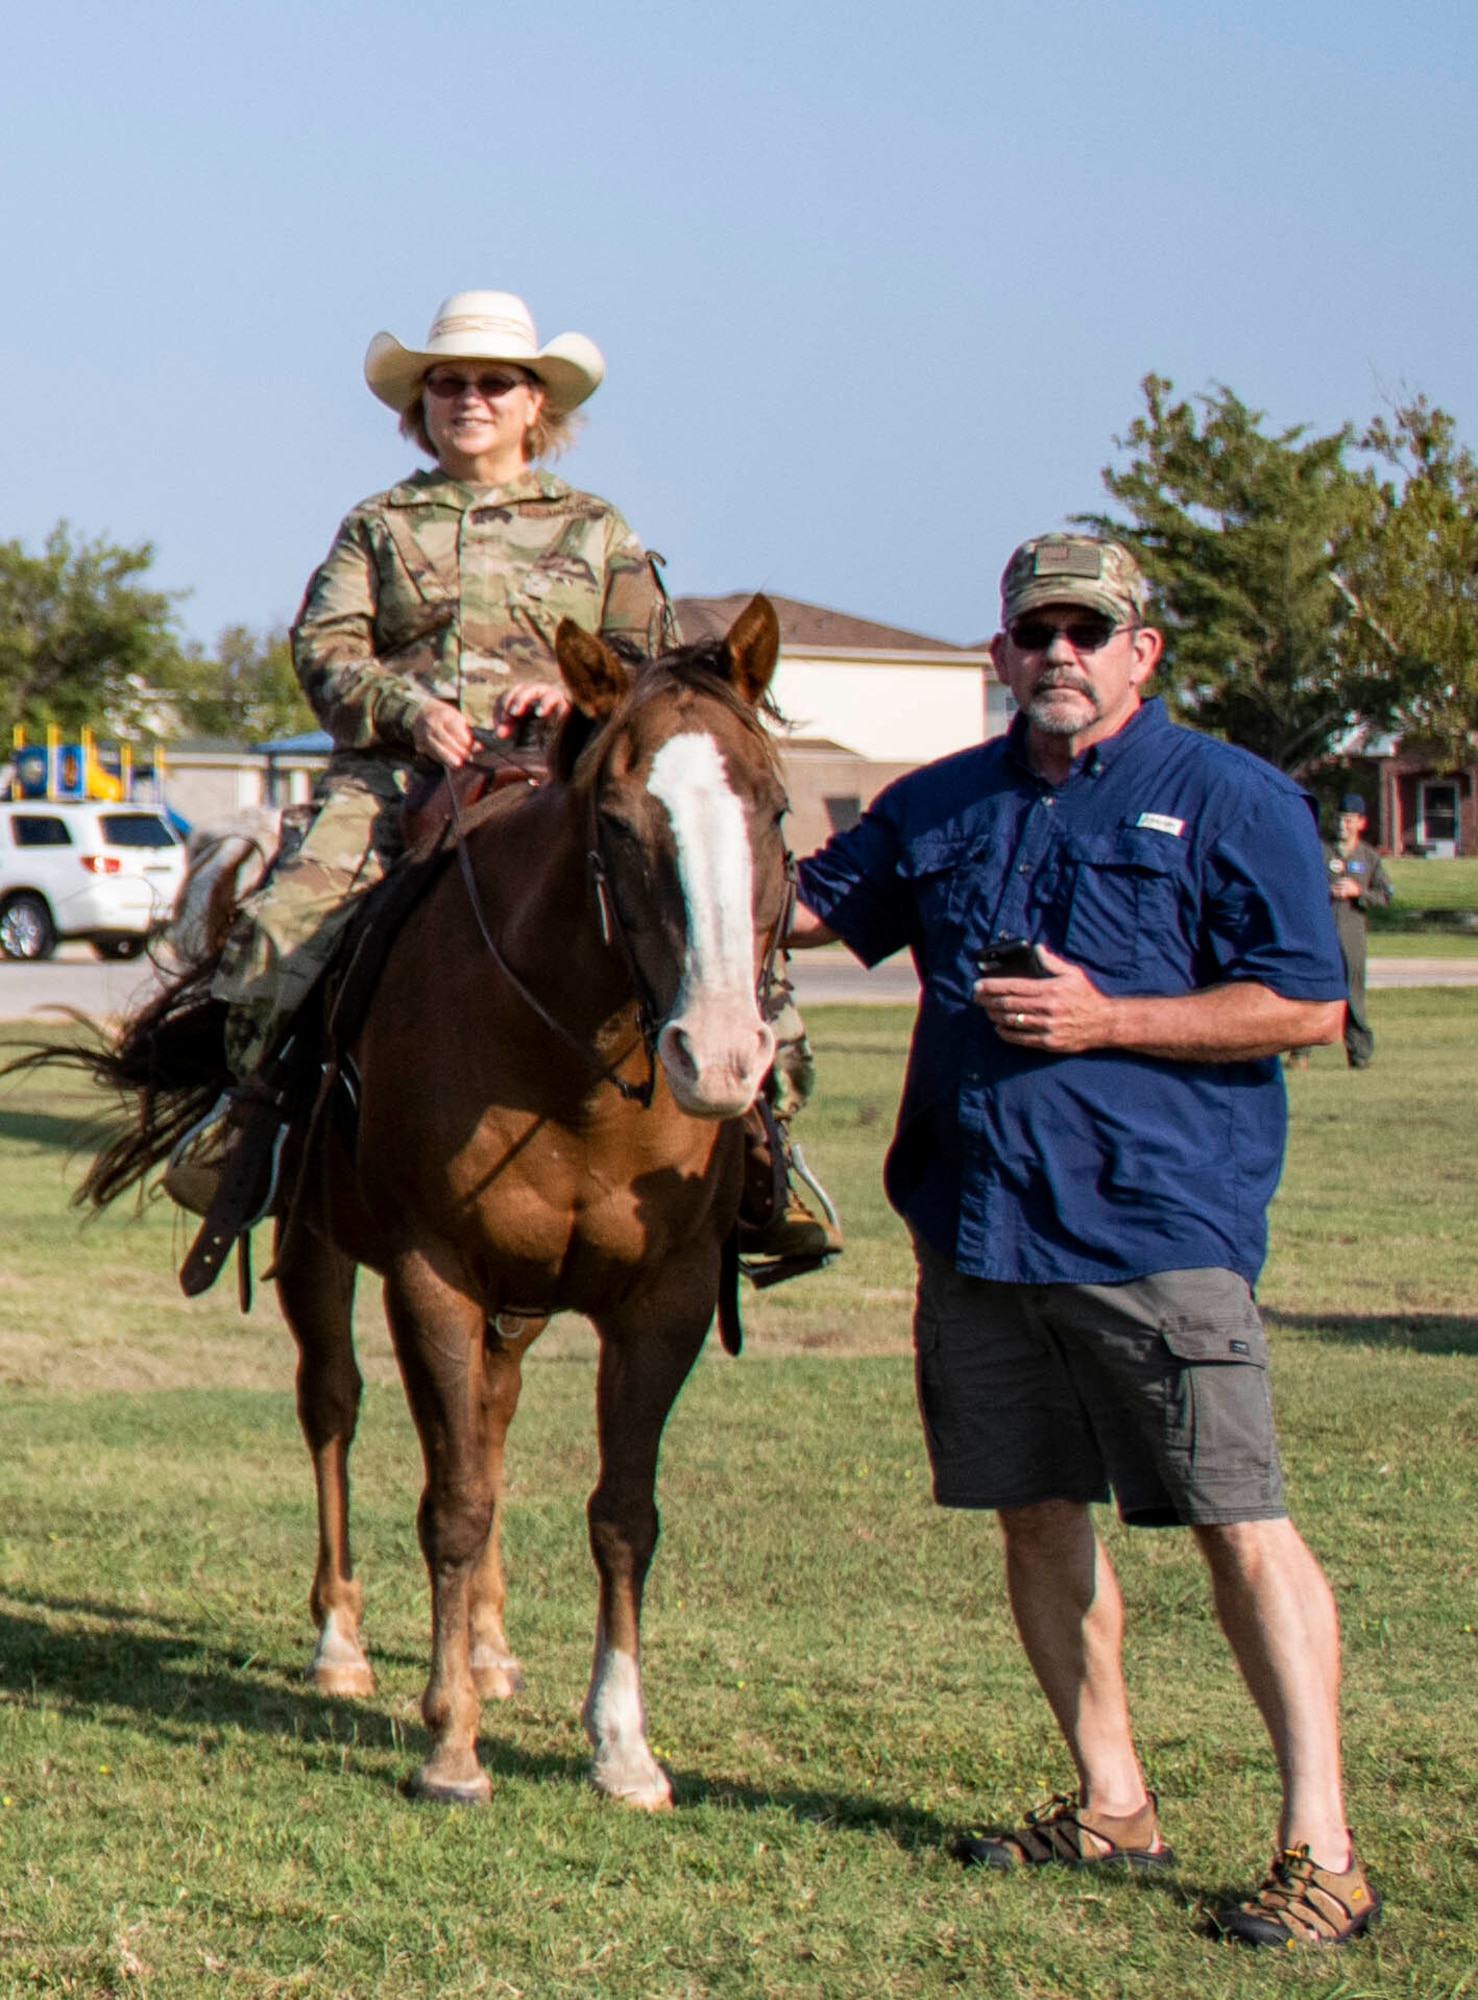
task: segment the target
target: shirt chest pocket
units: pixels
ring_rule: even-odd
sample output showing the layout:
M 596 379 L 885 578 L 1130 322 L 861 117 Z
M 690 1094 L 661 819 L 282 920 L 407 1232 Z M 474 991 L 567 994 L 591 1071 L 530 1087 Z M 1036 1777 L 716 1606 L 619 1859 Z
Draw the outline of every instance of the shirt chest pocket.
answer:
M 510 563 L 507 574 L 508 599 L 556 621 L 567 615 L 593 629 L 598 624 L 604 584 L 584 549 L 571 545 L 568 538 L 557 547 L 537 553 L 531 561 Z
M 1091 973 L 1120 976 L 1148 969 L 1161 958 L 1178 932 L 1179 891 L 1186 867 L 1186 850 L 1181 840 L 1149 829 L 1122 827 L 1109 834 L 1078 837 L 1065 845 L 1063 858 L 1068 904 L 1064 953 Z
M 991 856 L 999 847 L 979 836 L 941 835 L 915 841 L 898 859 L 898 872 L 909 885 L 923 938 L 942 947 L 942 956 L 955 957 L 969 912 L 976 903 L 988 899 L 981 872 L 989 869 Z

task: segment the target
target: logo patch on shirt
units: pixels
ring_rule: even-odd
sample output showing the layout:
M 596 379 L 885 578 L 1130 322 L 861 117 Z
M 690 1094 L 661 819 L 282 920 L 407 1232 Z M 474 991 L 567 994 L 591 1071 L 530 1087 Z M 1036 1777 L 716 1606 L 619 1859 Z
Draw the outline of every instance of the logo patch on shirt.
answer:
M 1135 824 L 1139 827 L 1168 834 L 1177 837 L 1183 836 L 1185 825 L 1184 819 L 1168 815 L 1151 812 L 1145 812 L 1140 814 Z

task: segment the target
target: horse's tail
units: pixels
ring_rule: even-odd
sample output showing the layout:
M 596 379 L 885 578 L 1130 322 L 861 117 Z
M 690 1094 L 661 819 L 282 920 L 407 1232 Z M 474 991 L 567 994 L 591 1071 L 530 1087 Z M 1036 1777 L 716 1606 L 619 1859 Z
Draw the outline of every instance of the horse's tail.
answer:
M 204 1119 L 231 1078 L 225 1052 L 226 1003 L 209 993 L 218 960 L 213 957 L 171 982 L 110 1039 L 83 1016 L 72 1017 L 90 1032 L 57 1042 L 36 1043 L 0 1071 L 0 1075 L 56 1069 L 82 1073 L 119 1099 L 117 1114 L 106 1121 L 106 1139 L 73 1196 L 74 1205 L 104 1208 L 130 1189 L 139 1187 L 193 1126 Z

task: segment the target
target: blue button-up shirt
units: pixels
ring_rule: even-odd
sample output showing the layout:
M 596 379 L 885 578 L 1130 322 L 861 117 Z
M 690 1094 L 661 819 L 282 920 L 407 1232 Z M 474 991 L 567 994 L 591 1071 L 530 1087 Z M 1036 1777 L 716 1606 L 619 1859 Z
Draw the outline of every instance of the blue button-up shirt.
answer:
M 970 1276 L 1020 1282 L 1118 1282 L 1164 1270 L 1220 1266 L 1255 1282 L 1266 1253 L 1266 1210 L 1281 1171 L 1287 1112 L 1278 1060 L 1188 1063 L 1109 1049 L 1062 1055 L 1007 1044 L 971 998 L 979 953 L 990 941 L 1017 934 L 1047 944 L 1112 995 L 1178 995 L 1227 981 L 1252 980 L 1287 998 L 1338 1001 L 1346 992 L 1311 799 L 1299 786 L 1247 752 L 1171 723 L 1159 699 L 1146 701 L 1119 732 L 1080 755 L 1060 785 L 1039 777 L 1027 758 L 1025 717 L 1005 736 L 929 765 L 887 787 L 859 822 L 800 865 L 800 896 L 869 966 L 908 946 L 923 989 L 886 1181 L 891 1202 L 932 1246 Z

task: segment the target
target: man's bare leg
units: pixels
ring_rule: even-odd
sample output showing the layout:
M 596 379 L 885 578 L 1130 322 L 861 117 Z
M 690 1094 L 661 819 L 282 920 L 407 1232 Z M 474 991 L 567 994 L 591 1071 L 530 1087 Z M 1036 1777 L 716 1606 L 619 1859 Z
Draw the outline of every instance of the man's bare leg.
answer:
M 1021 1642 L 1076 1764 L 1082 1805 L 1113 1818 L 1138 1813 L 1148 1796 L 1132 1739 L 1122 1668 L 1123 1608 L 1117 1582 L 1086 1505 L 1057 1500 L 1000 1512 L 1010 1599 Z
M 1338 1719 L 1340 1668 L 1339 1631 L 1333 1598 L 1323 1572 L 1289 1519 L 1195 1528 L 1210 1570 L 1217 1612 L 1241 1672 L 1272 1738 L 1284 1789 L 1278 1845 L 1286 1850 L 1307 1844 L 1317 1866 L 1339 1873 L 1349 1867 L 1349 1846 L 1341 1784 Z

